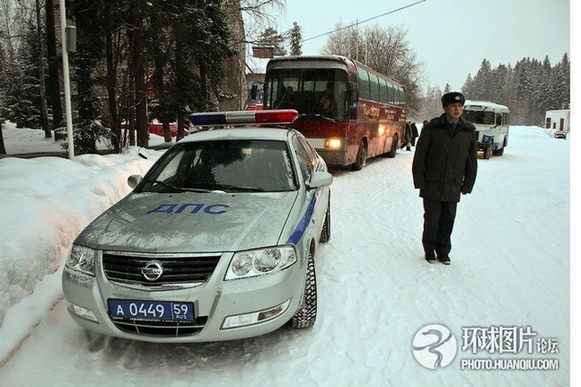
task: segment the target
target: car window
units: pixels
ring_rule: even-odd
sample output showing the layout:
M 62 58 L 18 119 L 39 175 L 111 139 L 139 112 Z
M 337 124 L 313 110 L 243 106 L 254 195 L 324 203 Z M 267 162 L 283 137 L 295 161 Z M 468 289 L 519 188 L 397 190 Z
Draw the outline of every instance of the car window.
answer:
M 303 177 L 305 181 L 309 179 L 312 174 L 313 170 L 313 165 L 310 158 L 309 153 L 301 142 L 298 136 L 295 135 L 293 138 L 293 143 L 295 150 L 300 166 Z
M 296 190 L 297 186 L 288 151 L 286 141 L 238 140 L 225 140 L 223 141 L 213 141 L 185 143 L 178 147 L 173 148 L 172 153 L 159 162 L 147 176 L 143 186 L 143 191 L 159 191 L 207 189 L 212 190 L 217 189 L 232 192 L 257 191 L 274 192 Z
M 301 135 L 297 135 L 298 141 L 302 144 L 308 155 L 312 167 L 314 170 L 316 166 L 318 161 L 318 156 L 316 152 L 306 138 L 305 138 Z

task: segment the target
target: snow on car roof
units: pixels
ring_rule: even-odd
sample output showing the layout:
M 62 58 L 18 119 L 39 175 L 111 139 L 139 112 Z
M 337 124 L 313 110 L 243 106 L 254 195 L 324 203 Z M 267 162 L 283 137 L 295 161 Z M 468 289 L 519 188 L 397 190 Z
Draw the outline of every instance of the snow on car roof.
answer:
M 286 141 L 288 136 L 289 128 L 239 127 L 236 128 L 218 129 L 196 132 L 191 134 L 180 141 L 180 143 L 185 142 L 209 141 L 222 140 L 265 140 Z

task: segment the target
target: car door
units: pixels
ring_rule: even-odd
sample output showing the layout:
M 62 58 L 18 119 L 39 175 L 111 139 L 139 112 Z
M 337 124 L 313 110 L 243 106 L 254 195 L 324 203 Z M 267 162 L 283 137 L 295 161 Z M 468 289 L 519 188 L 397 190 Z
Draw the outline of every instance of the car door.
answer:
M 312 211 L 312 217 L 310 223 L 311 232 L 309 233 L 318 243 L 319 235 L 324 220 L 328 202 L 328 187 L 320 187 L 315 189 L 305 191 L 306 196 L 306 200 L 311 208 L 308 210 Z M 297 133 L 294 138 L 294 145 L 301 169 L 304 171 L 303 176 L 305 183 L 309 181 L 310 178 L 315 171 L 324 170 L 318 156 L 304 137 Z

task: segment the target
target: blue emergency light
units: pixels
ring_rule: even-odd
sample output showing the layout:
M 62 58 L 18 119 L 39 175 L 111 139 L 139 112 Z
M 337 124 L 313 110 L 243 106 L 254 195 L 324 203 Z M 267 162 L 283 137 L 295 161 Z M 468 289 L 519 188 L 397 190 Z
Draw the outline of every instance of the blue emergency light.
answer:
M 195 126 L 216 126 L 240 124 L 289 124 L 295 121 L 298 116 L 298 111 L 291 109 L 278 109 L 280 110 L 256 111 L 241 111 L 219 112 L 194 113 L 189 116 L 190 122 Z

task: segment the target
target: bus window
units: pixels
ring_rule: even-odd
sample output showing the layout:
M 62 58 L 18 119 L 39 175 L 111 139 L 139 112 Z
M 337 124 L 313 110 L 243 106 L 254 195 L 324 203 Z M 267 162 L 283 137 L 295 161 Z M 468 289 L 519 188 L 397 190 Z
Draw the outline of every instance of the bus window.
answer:
M 470 122 L 477 124 L 481 124 L 494 125 L 495 116 L 494 112 L 488 111 L 478 111 L 464 110 L 463 114 L 463 118 Z
M 377 75 L 369 73 L 370 83 L 370 99 L 375 101 L 379 101 L 379 81 Z
M 286 108 L 295 109 L 302 115 L 322 115 L 338 121 L 343 121 L 347 119 L 347 72 L 341 69 L 311 68 L 282 68 L 269 71 L 265 84 L 266 90 L 265 109 L 275 109 Z
M 388 90 L 387 81 L 384 79 L 381 78 L 379 79 L 380 83 L 380 101 L 384 103 L 387 103 L 388 101 Z
M 388 103 L 394 104 L 395 102 L 395 89 L 393 85 L 390 81 L 388 84 Z
M 366 70 L 361 68 L 358 68 L 359 86 L 359 96 L 360 98 L 369 99 L 370 97 L 369 84 L 369 79 L 368 74 Z

